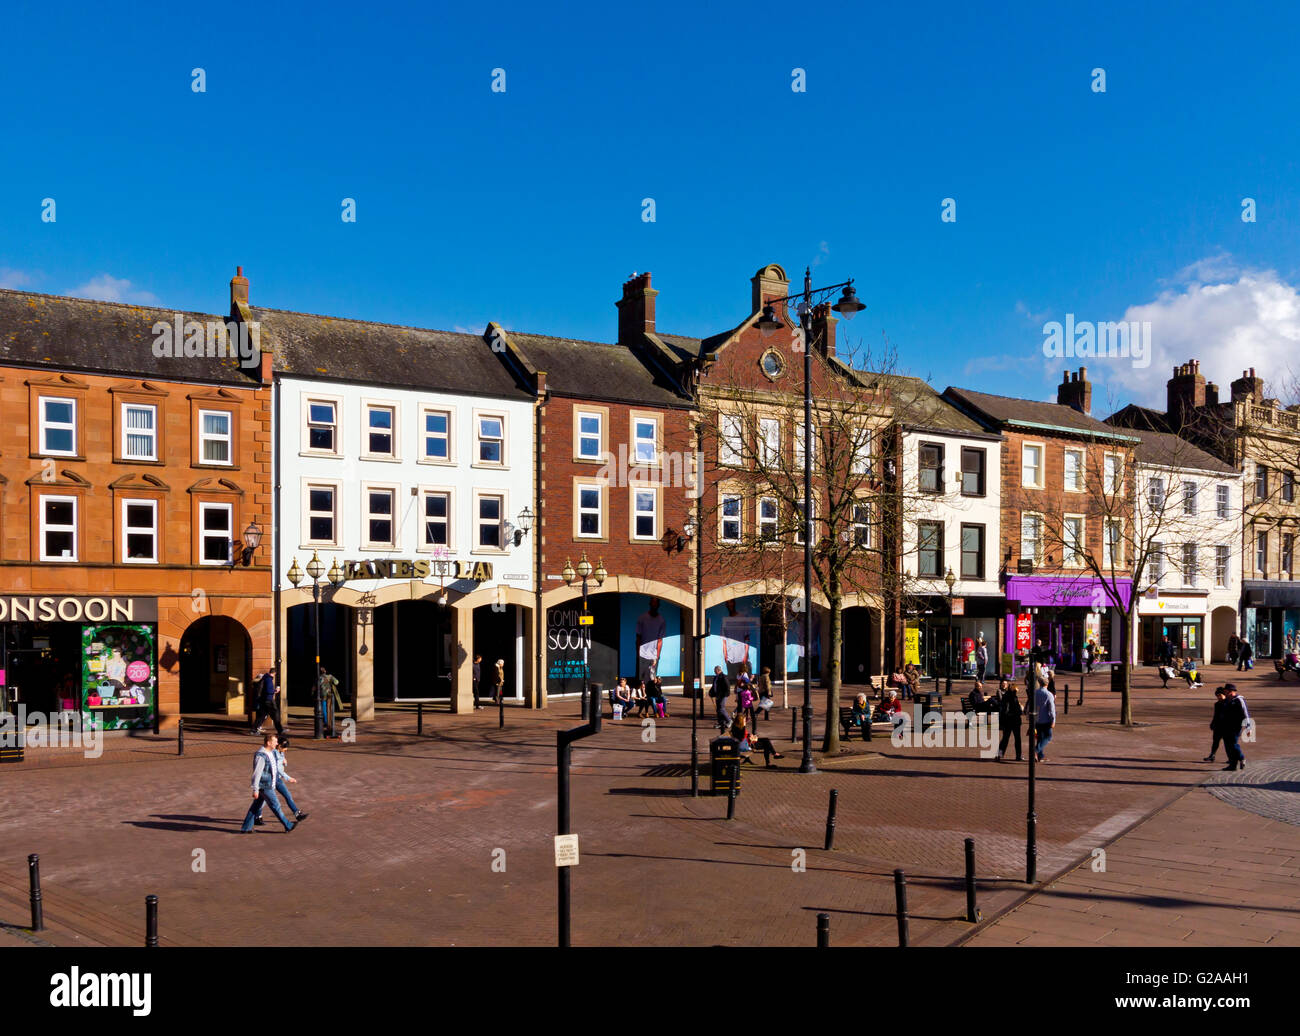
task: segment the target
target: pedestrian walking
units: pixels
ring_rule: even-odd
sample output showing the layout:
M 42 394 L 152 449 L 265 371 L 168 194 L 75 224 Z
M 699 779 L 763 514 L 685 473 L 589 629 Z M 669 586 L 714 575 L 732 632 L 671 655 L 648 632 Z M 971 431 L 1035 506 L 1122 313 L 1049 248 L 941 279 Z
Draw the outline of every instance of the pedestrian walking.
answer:
M 505 679 L 504 668 L 505 664 L 503 659 L 498 659 L 495 664 L 494 683 L 494 704 L 501 704 L 504 695 Z
M 1239 641 L 1238 654 L 1237 671 L 1249 670 L 1253 669 L 1253 655 L 1254 651 L 1248 639 L 1243 638 Z
M 1001 734 L 999 749 L 995 759 L 999 762 L 1003 761 L 1009 741 L 1014 737 L 1016 757 L 1017 762 L 1023 761 L 1021 732 L 1022 724 L 1022 710 L 1014 684 L 1004 676 L 998 686 L 998 711 Z
M 748 729 L 752 731 L 754 727 L 754 708 L 756 699 L 747 676 L 742 673 L 738 678 L 736 694 L 737 702 L 737 714 L 745 716 L 748 722 Z
M 309 815 L 297 806 L 288 788 L 286 783 L 297 783 L 297 780 L 288 774 L 285 753 L 289 746 L 289 740 L 287 736 L 277 737 L 277 744 L 274 750 L 277 767 L 276 791 L 285 802 L 295 817 L 296 822 L 303 820 Z M 263 825 L 262 808 L 259 802 L 254 823 L 258 825 Z
M 982 684 L 985 680 L 988 662 L 988 652 L 987 645 L 981 633 L 977 642 L 975 654 L 976 670 L 976 682 Z
M 1056 715 L 1054 696 L 1042 680 L 1033 693 L 1032 708 L 1035 726 L 1035 753 L 1038 761 L 1045 762 L 1045 749 L 1052 739 Z
M 1236 665 L 1239 648 L 1239 639 L 1234 633 L 1230 637 L 1227 644 L 1227 658 L 1230 664 Z
M 1213 735 L 1210 753 L 1202 760 L 1206 762 L 1214 762 L 1216 753 L 1222 739 L 1223 714 L 1226 696 L 1223 686 L 1215 689 L 1215 703 L 1213 709 L 1212 718 L 1209 725 Z
M 482 658 L 481 654 L 475 654 L 473 658 L 472 671 L 472 678 L 474 701 L 474 708 L 479 711 L 483 707 L 480 702 L 480 686 L 482 678 L 481 669 L 481 664 Z
M 1228 762 L 1224 770 L 1233 771 L 1245 768 L 1245 758 L 1238 742 L 1243 728 L 1251 722 L 1246 703 L 1233 682 L 1223 685 L 1225 696 L 1219 733 L 1223 741 Z
M 714 678 L 709 694 L 715 700 L 715 717 L 721 732 L 725 734 L 731 723 L 731 717 L 724 706 L 730 693 L 730 688 L 727 680 L 720 665 L 715 665 Z
M 755 685 L 755 692 L 757 696 L 757 707 L 763 710 L 765 722 L 770 720 L 770 710 L 774 703 L 772 695 L 771 667 L 763 666 Z
M 278 776 L 275 749 L 278 743 L 277 735 L 268 732 L 264 737 L 263 747 L 255 754 L 251 788 L 252 798 L 240 832 L 250 834 L 263 804 L 269 805 L 274 815 L 284 826 L 286 833 L 293 830 L 296 824 L 289 822 L 283 814 L 277 796 L 276 785 Z
M 276 670 L 271 666 L 259 679 L 257 686 L 257 694 L 258 710 L 249 733 L 252 735 L 263 734 L 262 725 L 267 717 L 271 718 L 278 734 L 284 734 L 277 703 Z

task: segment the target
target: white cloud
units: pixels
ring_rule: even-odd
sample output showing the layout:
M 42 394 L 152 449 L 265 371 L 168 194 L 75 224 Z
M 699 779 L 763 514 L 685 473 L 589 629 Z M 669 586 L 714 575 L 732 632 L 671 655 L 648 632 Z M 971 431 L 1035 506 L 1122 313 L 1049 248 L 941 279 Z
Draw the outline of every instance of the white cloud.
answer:
M 0 289 L 13 289 L 20 288 L 32 282 L 32 277 L 22 271 L 0 267 Z
M 1024 302 L 1017 300 L 1015 308 L 1016 312 L 1024 317 L 1031 323 L 1043 323 L 1050 315 L 1050 310 L 1045 310 L 1041 312 L 1032 312 Z
M 70 290 L 67 294 L 73 297 L 141 305 L 156 305 L 160 301 L 151 292 L 135 289 L 129 280 L 114 277 L 106 273 L 98 275 L 82 285 Z
M 1281 279 L 1275 271 L 1242 269 L 1224 254 L 1204 259 L 1178 272 L 1179 285 L 1165 290 L 1152 302 L 1127 308 L 1124 321 L 1151 321 L 1151 366 L 1137 370 L 1123 360 L 1097 361 L 1098 372 L 1116 394 L 1134 402 L 1163 408 L 1166 400 L 1166 382 L 1176 365 L 1198 358 L 1202 374 L 1220 387 L 1220 399 L 1229 398 L 1229 385 L 1245 369 L 1253 366 L 1271 391 L 1283 396 L 1300 362 L 1300 288 Z

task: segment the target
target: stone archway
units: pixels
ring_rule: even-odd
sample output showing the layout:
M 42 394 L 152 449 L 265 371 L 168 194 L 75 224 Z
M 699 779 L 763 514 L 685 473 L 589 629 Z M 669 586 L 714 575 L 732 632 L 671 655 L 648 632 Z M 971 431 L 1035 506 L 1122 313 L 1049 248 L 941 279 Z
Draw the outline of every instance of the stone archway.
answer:
M 1238 632 L 1237 610 L 1229 606 L 1221 606 L 1213 609 L 1210 622 L 1209 641 L 1207 648 L 1208 660 L 1218 661 L 1227 659 L 1227 647 L 1229 638 Z
M 186 628 L 180 639 L 179 662 L 179 692 L 181 713 L 216 713 L 229 716 L 243 716 L 252 702 L 253 654 L 251 636 L 240 622 L 223 614 L 198 618 Z

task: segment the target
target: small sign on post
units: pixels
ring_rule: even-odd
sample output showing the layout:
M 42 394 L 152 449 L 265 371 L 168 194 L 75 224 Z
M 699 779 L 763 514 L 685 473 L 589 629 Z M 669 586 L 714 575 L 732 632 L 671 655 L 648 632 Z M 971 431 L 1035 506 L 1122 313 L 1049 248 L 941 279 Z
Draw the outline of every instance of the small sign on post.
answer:
M 594 615 L 579 615 L 578 622 L 580 626 L 590 626 L 594 624 Z
M 579 843 L 577 834 L 555 835 L 555 863 L 557 867 L 577 866 L 579 862 Z

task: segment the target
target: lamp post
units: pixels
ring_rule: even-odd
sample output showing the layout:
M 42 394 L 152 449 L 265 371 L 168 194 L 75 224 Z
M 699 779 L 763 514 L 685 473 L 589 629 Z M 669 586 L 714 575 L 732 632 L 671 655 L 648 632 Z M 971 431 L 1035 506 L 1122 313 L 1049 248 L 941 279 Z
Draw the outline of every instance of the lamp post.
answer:
M 255 520 L 247 526 L 242 535 L 242 540 L 231 540 L 230 567 L 231 571 L 237 565 L 249 567 L 264 532 Z
M 686 538 L 695 540 L 696 550 L 696 564 L 693 578 L 695 598 L 693 630 L 695 682 L 699 685 L 692 688 L 691 716 L 692 720 L 691 737 L 691 795 L 698 798 L 698 772 L 699 756 L 697 731 L 699 710 L 695 698 L 702 700 L 704 674 L 703 669 L 703 637 L 701 632 L 702 614 L 702 536 L 696 536 L 700 528 L 693 517 L 688 517 L 683 527 Z
M 953 639 L 953 625 L 955 617 L 953 611 L 953 592 L 956 579 L 950 567 L 949 567 L 944 579 L 948 589 L 948 627 L 946 639 L 946 665 L 945 694 L 951 694 L 952 688 Z
M 796 342 L 795 349 L 803 351 L 804 441 L 804 487 L 802 511 L 804 558 L 804 701 L 802 713 L 803 735 L 803 749 L 799 773 L 816 773 L 812 758 L 811 650 L 812 540 L 814 520 L 811 473 L 814 448 L 812 433 L 812 397 L 811 393 L 814 299 L 821 303 L 837 289 L 843 288 L 841 299 L 831 308 L 848 320 L 866 307 L 857 299 L 851 279 L 839 284 L 812 289 L 810 267 L 805 270 L 803 293 L 766 300 L 761 316 L 755 325 L 766 338 L 786 324 L 778 318 L 773 304 L 796 301 L 802 333 L 802 342 Z M 834 717 L 828 715 L 827 722 L 834 722 Z
M 565 584 L 572 586 L 576 579 L 581 579 L 583 612 L 580 624 L 584 626 L 592 626 L 592 620 L 588 613 L 588 580 L 593 577 L 598 587 L 604 584 L 608 574 L 603 565 L 603 561 L 599 561 L 594 569 L 588 560 L 584 551 L 576 568 L 567 559 L 562 574 Z M 592 632 L 588 629 L 582 639 L 583 645 L 584 676 L 583 695 L 583 714 L 585 719 L 592 719 L 588 711 L 599 712 L 599 703 L 589 703 L 590 678 L 589 661 L 589 650 Z
M 311 577 L 313 594 L 314 666 L 312 676 L 315 692 L 314 739 L 319 740 L 323 738 L 323 702 L 320 689 L 320 641 L 319 608 L 322 581 L 321 577 L 325 572 L 324 566 L 315 551 L 313 556 L 305 567 L 307 576 Z M 299 567 L 295 556 L 287 575 L 293 585 L 296 589 L 302 580 L 303 572 Z M 329 570 L 327 578 L 331 587 L 338 587 L 344 580 L 335 560 Z

